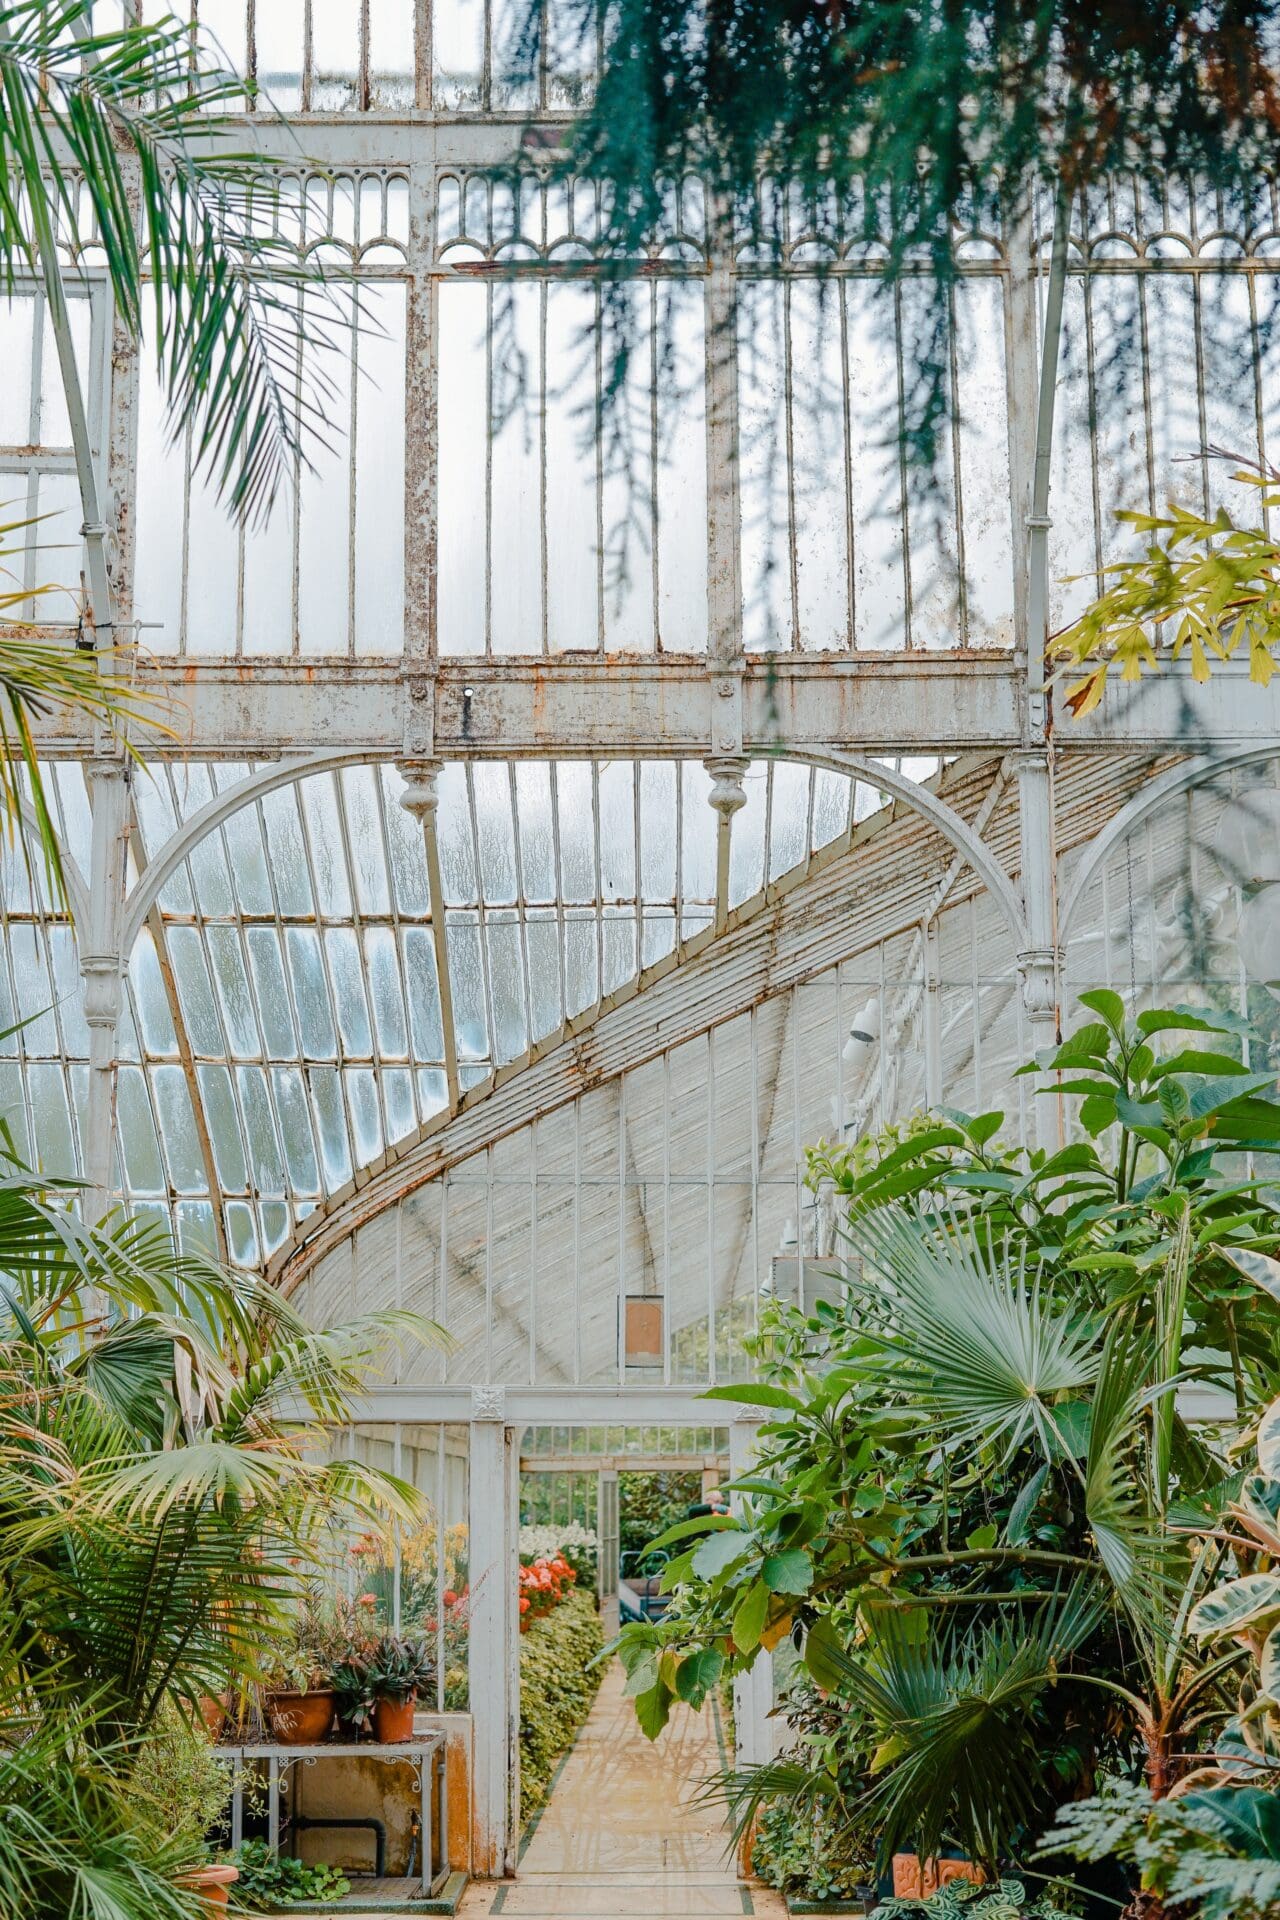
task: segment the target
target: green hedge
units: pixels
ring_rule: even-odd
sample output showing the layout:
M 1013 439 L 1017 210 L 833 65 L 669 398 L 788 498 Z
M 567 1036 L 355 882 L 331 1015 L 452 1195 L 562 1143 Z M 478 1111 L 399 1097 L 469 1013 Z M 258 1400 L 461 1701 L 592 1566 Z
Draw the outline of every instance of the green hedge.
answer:
M 520 1657 L 521 1719 L 520 1745 L 521 1769 L 521 1822 L 527 1822 L 545 1803 L 554 1769 L 585 1721 L 603 1676 L 604 1666 L 590 1666 L 603 1644 L 603 1629 L 591 1594 L 579 1590 L 570 1593 L 550 1614 L 536 1621 L 521 1638 Z

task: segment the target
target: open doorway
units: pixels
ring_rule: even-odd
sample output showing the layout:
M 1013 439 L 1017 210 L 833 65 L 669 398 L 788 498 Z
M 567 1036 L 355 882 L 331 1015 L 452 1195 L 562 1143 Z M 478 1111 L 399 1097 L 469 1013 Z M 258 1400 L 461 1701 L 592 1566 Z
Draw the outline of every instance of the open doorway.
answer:
M 729 1473 L 727 1427 L 536 1427 L 525 1429 L 520 1448 L 521 1641 L 519 1659 L 520 1790 L 520 1870 L 584 1872 L 647 1854 L 681 1846 L 665 1774 L 705 1777 L 723 1763 L 723 1730 L 716 1710 L 666 1744 L 662 1765 L 636 1747 L 634 1722 L 616 1663 L 597 1660 L 624 1618 L 659 1617 L 667 1599 L 660 1589 L 665 1553 L 649 1554 L 650 1542 L 673 1522 L 711 1509 Z M 579 1797 L 607 1779 L 614 1794 L 603 1820 L 598 1804 L 590 1844 L 584 1838 Z M 696 1850 L 712 1816 L 697 1814 L 685 1839 Z

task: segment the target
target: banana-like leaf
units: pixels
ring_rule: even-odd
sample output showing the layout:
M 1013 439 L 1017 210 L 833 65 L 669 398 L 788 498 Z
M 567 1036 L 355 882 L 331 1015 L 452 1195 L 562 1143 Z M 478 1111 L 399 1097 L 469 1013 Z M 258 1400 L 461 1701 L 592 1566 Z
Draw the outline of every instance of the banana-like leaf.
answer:
M 1259 1663 L 1259 1685 L 1263 1693 L 1269 1700 L 1271 1709 L 1280 1717 L 1280 1624 L 1271 1630 L 1262 1648 Z
M 1215 1250 L 1220 1254 L 1245 1277 L 1276 1300 L 1280 1302 L 1280 1262 L 1268 1255 L 1252 1249 L 1236 1247 L 1218 1243 Z

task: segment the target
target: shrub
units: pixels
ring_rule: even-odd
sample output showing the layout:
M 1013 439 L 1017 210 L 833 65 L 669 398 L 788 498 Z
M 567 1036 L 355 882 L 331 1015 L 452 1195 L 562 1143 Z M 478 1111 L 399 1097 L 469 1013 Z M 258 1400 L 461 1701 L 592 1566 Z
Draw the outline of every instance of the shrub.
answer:
M 603 1675 L 603 1666 L 591 1666 L 603 1647 L 603 1629 L 590 1594 L 574 1590 L 550 1613 L 534 1621 L 522 1638 L 520 1652 L 521 1720 L 521 1813 L 526 1820 L 544 1804 L 557 1762 L 570 1745 L 587 1716 Z
M 848 1833 L 821 1808 L 802 1816 L 791 1802 L 778 1799 L 764 1809 L 752 1848 L 752 1866 L 763 1882 L 785 1894 L 797 1895 L 814 1902 L 850 1900 L 861 1887 L 874 1883 L 876 1878 L 873 1854 L 853 1854 Z
M 598 1547 L 597 1533 L 575 1521 L 550 1524 L 525 1524 L 520 1527 L 519 1550 L 522 1563 L 528 1565 L 542 1559 L 561 1558 L 572 1566 L 579 1581 L 585 1584 L 594 1582 Z
M 538 1619 L 552 1612 L 572 1589 L 577 1579 L 577 1573 L 564 1558 L 558 1555 L 553 1558 L 536 1560 L 529 1564 L 522 1564 L 518 1570 L 520 1627 L 523 1633 Z

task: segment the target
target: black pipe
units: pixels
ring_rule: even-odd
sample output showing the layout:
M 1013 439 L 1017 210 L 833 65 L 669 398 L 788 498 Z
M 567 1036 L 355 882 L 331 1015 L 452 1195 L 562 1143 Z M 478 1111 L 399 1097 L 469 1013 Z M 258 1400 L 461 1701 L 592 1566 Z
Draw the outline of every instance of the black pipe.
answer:
M 374 1817 L 311 1817 L 293 1813 L 286 1824 L 290 1830 L 306 1831 L 318 1829 L 355 1829 L 373 1832 L 375 1839 L 375 1861 L 374 1872 L 376 1877 L 384 1877 L 386 1869 L 386 1828 L 382 1821 Z

